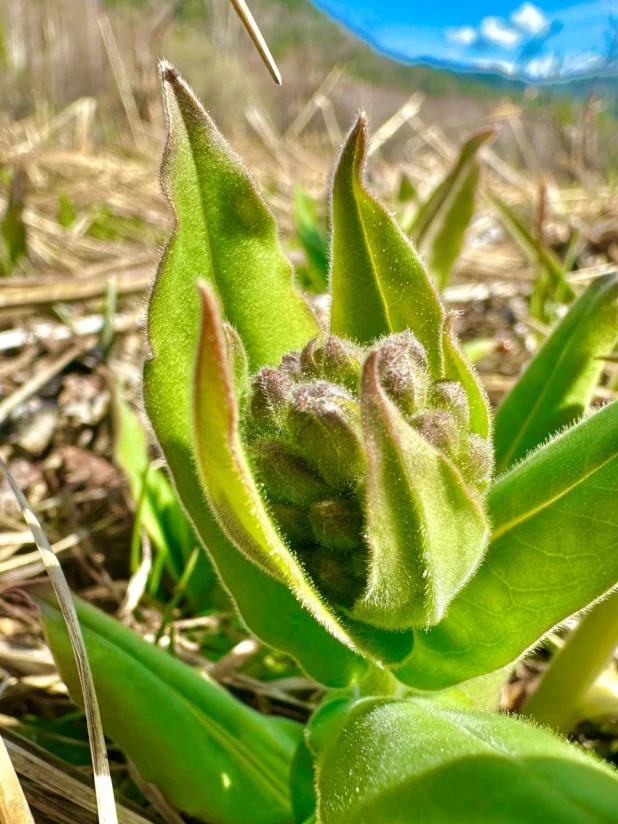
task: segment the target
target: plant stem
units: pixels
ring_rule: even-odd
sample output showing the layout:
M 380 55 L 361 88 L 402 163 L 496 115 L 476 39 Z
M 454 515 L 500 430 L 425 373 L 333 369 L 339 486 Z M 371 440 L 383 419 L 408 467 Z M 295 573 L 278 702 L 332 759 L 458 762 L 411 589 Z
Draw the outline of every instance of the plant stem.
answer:
M 570 732 L 580 719 L 579 714 L 586 695 L 607 666 L 618 643 L 618 593 L 613 593 L 582 616 L 579 623 L 553 658 L 538 687 L 525 703 L 522 712 L 541 724 L 547 725 L 564 734 Z
M 384 696 L 400 696 L 409 692 L 409 689 L 399 682 L 391 672 L 372 665 L 363 679 L 357 686 L 357 697 Z

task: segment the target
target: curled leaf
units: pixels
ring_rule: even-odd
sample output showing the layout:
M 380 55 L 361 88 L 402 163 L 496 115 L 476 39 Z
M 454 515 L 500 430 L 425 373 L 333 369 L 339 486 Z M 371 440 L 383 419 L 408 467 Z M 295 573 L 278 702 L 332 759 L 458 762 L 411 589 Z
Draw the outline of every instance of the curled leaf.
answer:
M 478 495 L 443 451 L 430 443 L 433 433 L 420 431 L 408 423 L 384 390 L 379 375 L 380 350 L 370 353 L 364 367 L 361 397 L 363 424 L 368 460 L 366 485 L 367 533 L 370 550 L 370 569 L 367 590 L 353 609 L 356 618 L 390 628 L 426 627 L 438 623 L 444 615 L 449 603 L 479 566 L 488 539 L 489 529 Z

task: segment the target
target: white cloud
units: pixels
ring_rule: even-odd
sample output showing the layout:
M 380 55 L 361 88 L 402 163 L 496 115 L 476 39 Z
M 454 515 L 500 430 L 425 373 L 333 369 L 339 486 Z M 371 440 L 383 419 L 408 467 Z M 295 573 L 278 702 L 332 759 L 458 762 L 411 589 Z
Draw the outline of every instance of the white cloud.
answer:
M 581 53 L 569 53 L 565 55 L 562 68 L 565 75 L 574 75 L 591 73 L 600 70 L 603 64 L 603 56 L 597 52 L 588 50 Z
M 502 59 L 494 57 L 488 57 L 486 58 L 479 58 L 475 63 L 475 67 L 482 69 L 484 69 L 501 72 L 507 75 L 513 74 L 515 67 L 515 63 Z
M 522 34 L 509 27 L 500 18 L 494 17 L 486 17 L 481 22 L 479 29 L 480 34 L 485 40 L 507 49 L 513 49 L 522 41 Z
M 547 30 L 549 22 L 541 10 L 536 6 L 529 2 L 524 2 L 521 6 L 512 13 L 510 17 L 511 21 L 521 30 L 532 36 L 536 36 Z
M 524 73 L 529 77 L 539 80 L 549 78 L 555 74 L 556 66 L 556 62 L 555 55 L 549 54 L 542 57 L 535 58 L 529 61 L 525 66 Z
M 465 26 L 458 28 L 451 28 L 446 30 L 446 37 L 448 41 L 454 44 L 465 46 L 470 46 L 476 42 L 478 35 L 474 28 L 470 26 Z

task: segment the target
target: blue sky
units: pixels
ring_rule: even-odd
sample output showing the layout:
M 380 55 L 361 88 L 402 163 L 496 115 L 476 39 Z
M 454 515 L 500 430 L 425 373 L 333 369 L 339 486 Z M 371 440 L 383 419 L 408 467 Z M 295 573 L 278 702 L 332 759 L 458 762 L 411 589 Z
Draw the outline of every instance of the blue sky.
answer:
M 497 70 L 512 75 L 540 81 L 618 71 L 618 0 L 586 0 L 579 2 L 564 0 L 542 0 L 538 3 L 525 0 L 481 0 L 426 2 L 402 0 L 312 0 L 313 4 L 336 19 L 378 50 L 405 61 L 420 61 L 457 68 Z

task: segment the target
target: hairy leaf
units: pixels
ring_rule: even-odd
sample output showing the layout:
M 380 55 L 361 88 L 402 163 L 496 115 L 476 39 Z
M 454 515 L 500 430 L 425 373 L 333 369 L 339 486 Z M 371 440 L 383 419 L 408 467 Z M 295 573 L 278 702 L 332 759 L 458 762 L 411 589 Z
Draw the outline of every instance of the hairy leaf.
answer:
M 213 283 L 221 299 L 226 320 L 237 330 L 246 349 L 252 370 L 266 364 L 276 365 L 284 352 L 302 345 L 320 330 L 307 304 L 292 285 L 292 269 L 279 244 L 275 220 L 241 161 L 231 150 L 189 88 L 171 67 L 163 66 L 162 74 L 169 131 L 162 172 L 163 187 L 177 218 L 175 234 L 165 253 L 161 266 L 168 278 L 159 278 L 151 299 L 150 315 L 164 302 L 173 282 L 175 288 L 182 291 L 186 310 L 197 301 L 193 289 L 197 276 Z M 193 323 L 186 323 L 185 337 L 189 337 Z M 167 315 L 170 326 L 174 321 L 174 313 Z
M 74 599 L 91 664 L 105 731 L 135 764 L 143 780 L 156 784 L 176 808 L 216 824 L 287 824 L 291 817 L 288 779 L 294 751 L 302 729 L 292 722 L 263 716 L 240 702 L 204 674 L 199 674 L 167 653 L 150 645 L 119 623 L 82 601 Z M 80 702 L 79 684 L 66 629 L 52 596 L 43 592 L 39 601 L 47 638 L 62 677 L 75 701 Z
M 618 520 L 615 515 L 618 492 L 618 403 L 614 402 L 538 450 L 502 478 L 490 489 L 489 508 L 494 527 L 491 545 L 477 574 L 454 600 L 444 621 L 427 633 L 416 633 L 414 652 L 396 676 L 406 683 L 425 690 L 442 688 L 503 667 L 534 646 L 559 623 L 601 597 L 618 582 Z
M 480 171 L 477 151 L 495 134 L 492 129 L 474 135 L 464 143 L 452 168 L 417 211 L 409 233 L 421 253 L 427 257 L 428 267 L 441 290 L 446 286 L 452 268 L 461 250 L 467 228 L 473 215 Z
M 606 275 L 595 280 L 573 306 L 542 347 L 500 407 L 495 419 L 495 446 L 498 472 L 507 469 L 550 436 L 582 416 L 588 407 L 603 368 L 601 356 L 611 352 L 618 337 L 618 276 Z
M 365 669 L 365 661 L 347 650 L 311 617 L 286 586 L 262 572 L 235 548 L 220 528 L 205 502 L 195 470 L 192 425 L 193 370 L 200 323 L 200 303 L 196 282 L 202 277 L 215 284 L 227 319 L 233 323 L 247 349 L 252 369 L 264 363 L 277 364 L 284 351 L 303 344 L 320 329 L 299 295 L 293 289 L 288 266 L 279 249 L 274 223 L 247 173 L 192 94 L 172 68 L 164 67 L 163 78 L 170 133 L 163 160 L 162 181 L 177 218 L 176 231 L 163 257 L 149 302 L 148 334 L 152 357 L 144 366 L 144 393 L 147 411 L 171 471 L 178 495 L 226 586 L 231 590 L 244 622 L 266 643 L 290 653 L 317 679 L 329 685 L 343 685 L 357 678 Z
M 541 729 L 511 717 L 438 707 L 428 701 L 369 698 L 354 703 L 334 742 L 324 748 L 318 759 L 318 820 L 323 824 L 440 824 L 477 824 L 481 822 L 522 822 L 536 824 L 559 820 L 563 824 L 597 824 L 614 822 L 618 803 L 618 773 L 577 747 Z
M 290 588 L 309 612 L 337 639 L 351 650 L 357 650 L 381 659 L 400 661 L 411 645 L 411 638 L 406 639 L 401 633 L 368 632 L 365 628 L 343 620 L 320 596 L 294 555 L 279 535 L 266 509 L 240 439 L 238 411 L 223 327 L 214 295 L 204 282 L 201 286 L 203 306 L 203 320 L 195 373 L 194 424 L 197 464 L 207 497 L 219 522 L 234 545 L 257 566 Z
M 432 375 L 440 378 L 442 367 L 442 349 L 441 334 L 444 321 L 444 312 L 434 285 L 411 244 L 387 209 L 369 193 L 363 181 L 364 164 L 367 152 L 367 124 L 362 115 L 351 132 L 343 149 L 334 177 L 332 196 L 332 244 L 331 283 L 332 294 L 331 333 L 367 344 L 386 334 L 411 329 L 426 349 Z
M 379 350 L 368 356 L 363 372 L 361 395 L 362 418 L 368 459 L 368 469 L 366 485 L 367 538 L 371 551 L 369 582 L 366 592 L 354 607 L 353 616 L 385 628 L 400 629 L 432 626 L 440 621 L 452 599 L 478 567 L 487 543 L 489 529 L 481 504 L 453 463 L 409 425 L 381 386 L 378 368 Z

